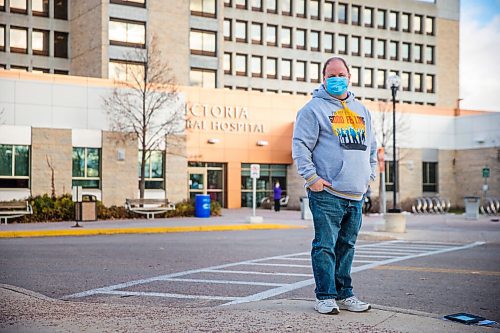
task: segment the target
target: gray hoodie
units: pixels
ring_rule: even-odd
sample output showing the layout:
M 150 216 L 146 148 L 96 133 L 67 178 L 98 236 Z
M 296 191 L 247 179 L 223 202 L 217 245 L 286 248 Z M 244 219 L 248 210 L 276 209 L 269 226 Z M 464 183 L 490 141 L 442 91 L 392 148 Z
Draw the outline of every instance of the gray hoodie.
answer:
M 298 173 L 305 179 L 305 186 L 309 187 L 321 178 L 331 183 L 332 187 L 325 187 L 326 191 L 336 196 L 359 201 L 367 189 L 368 182 L 375 179 L 375 170 L 377 161 L 376 154 L 377 144 L 372 128 L 370 112 L 359 102 L 350 91 L 347 100 L 342 101 L 335 98 L 326 92 L 324 86 L 322 85 L 313 92 L 313 98 L 298 112 L 294 128 L 292 148 L 292 155 L 298 169 Z

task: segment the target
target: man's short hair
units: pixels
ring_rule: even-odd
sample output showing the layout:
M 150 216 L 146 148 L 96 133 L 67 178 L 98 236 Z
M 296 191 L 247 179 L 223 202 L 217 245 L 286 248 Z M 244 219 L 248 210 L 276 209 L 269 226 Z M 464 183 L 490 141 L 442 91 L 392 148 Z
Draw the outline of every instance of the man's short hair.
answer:
M 325 76 L 325 74 L 326 68 L 331 61 L 337 60 L 342 62 L 345 66 L 347 68 L 348 74 L 350 74 L 349 65 L 348 67 L 346 60 L 340 57 L 335 56 L 330 58 L 325 62 L 322 72 L 324 78 Z

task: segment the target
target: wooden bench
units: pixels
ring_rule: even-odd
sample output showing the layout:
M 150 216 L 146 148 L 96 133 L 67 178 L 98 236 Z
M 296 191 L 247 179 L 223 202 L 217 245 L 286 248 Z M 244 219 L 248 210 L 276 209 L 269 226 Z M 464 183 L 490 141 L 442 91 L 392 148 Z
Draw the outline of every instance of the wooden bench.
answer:
M 169 202 L 168 199 L 126 199 L 126 209 L 129 211 L 140 214 L 145 214 L 147 217 L 147 219 L 154 218 L 155 214 L 159 214 L 164 213 L 170 210 L 175 210 L 175 205 Z
M 31 205 L 26 201 L 11 201 L 9 202 L 0 202 L 0 224 L 4 220 L 6 225 L 9 218 L 14 218 L 22 216 L 29 214 L 33 214 L 33 210 Z

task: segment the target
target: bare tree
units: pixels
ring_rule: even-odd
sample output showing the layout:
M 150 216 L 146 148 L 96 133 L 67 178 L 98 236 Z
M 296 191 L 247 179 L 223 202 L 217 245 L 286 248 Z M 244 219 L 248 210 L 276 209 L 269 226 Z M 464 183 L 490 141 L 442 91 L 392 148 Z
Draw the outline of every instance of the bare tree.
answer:
M 115 86 L 111 95 L 104 99 L 104 104 L 112 129 L 118 131 L 134 135 L 138 140 L 141 151 L 140 176 L 139 186 L 141 199 L 144 198 L 146 163 L 152 151 L 162 148 L 166 143 L 165 136 L 179 134 L 184 131 L 184 109 L 172 70 L 158 48 L 156 39 L 154 37 L 148 41 L 145 49 L 135 49 L 125 55 L 128 65 L 118 68 L 116 73 L 121 79 L 115 81 Z
M 48 166 L 51 171 L 51 197 L 54 201 L 56 199 L 55 184 L 55 168 L 53 165 L 52 157 L 49 157 L 47 154 L 46 157 L 46 161 Z

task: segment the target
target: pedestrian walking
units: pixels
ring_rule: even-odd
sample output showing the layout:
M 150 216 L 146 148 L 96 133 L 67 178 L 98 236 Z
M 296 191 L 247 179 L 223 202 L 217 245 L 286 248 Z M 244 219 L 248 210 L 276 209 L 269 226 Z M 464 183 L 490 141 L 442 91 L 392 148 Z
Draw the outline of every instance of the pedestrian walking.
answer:
M 323 69 L 323 82 L 313 93 L 312 99 L 298 112 L 294 128 L 292 150 L 292 154 L 300 175 L 304 178 L 312 214 L 315 234 L 312 244 L 311 256 L 314 277 L 316 285 L 315 290 L 316 299 L 315 308 L 321 314 L 336 314 L 342 309 L 357 312 L 368 311 L 371 305 L 360 300 L 354 295 L 351 276 L 351 270 L 357 236 L 361 226 L 363 198 L 370 179 L 375 179 L 376 155 L 376 141 L 372 129 L 370 112 L 354 96 L 348 89 L 350 74 L 346 61 L 338 56 L 326 60 Z
M 274 202 L 274 210 L 277 212 L 281 211 L 280 210 L 280 206 L 281 206 L 280 202 L 282 194 L 282 189 L 281 189 L 279 181 L 278 180 L 275 184 L 274 191 L 274 196 L 273 194 Z

